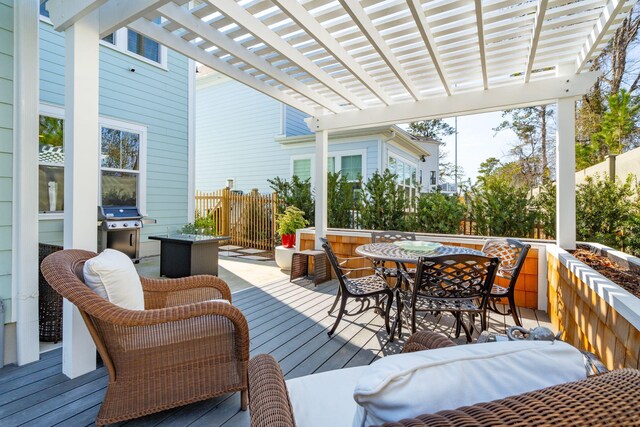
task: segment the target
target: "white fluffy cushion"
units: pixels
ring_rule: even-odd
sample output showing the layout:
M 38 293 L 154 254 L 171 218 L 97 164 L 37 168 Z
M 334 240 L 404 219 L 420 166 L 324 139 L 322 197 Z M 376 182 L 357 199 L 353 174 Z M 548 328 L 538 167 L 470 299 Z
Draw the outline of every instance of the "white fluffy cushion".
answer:
M 140 279 L 132 261 L 128 256 L 119 251 L 111 249 L 106 249 L 97 256 L 86 261 L 83 268 L 84 280 L 88 287 L 98 294 L 112 303 L 126 309 L 135 310 L 144 310 L 144 295 Z
M 353 392 L 356 383 L 360 377 L 365 375 L 370 366 L 362 366 L 325 372 L 288 380 L 286 382 L 296 424 L 301 427 L 336 427 L 349 426 L 352 422 L 358 406 L 353 399 Z
M 353 395 L 359 406 L 352 426 L 359 427 L 395 421 L 420 415 L 498 399 L 562 383 L 583 379 L 586 375 L 582 354 L 575 348 L 563 342 L 519 341 L 466 345 L 388 356 L 373 363 L 357 383 Z

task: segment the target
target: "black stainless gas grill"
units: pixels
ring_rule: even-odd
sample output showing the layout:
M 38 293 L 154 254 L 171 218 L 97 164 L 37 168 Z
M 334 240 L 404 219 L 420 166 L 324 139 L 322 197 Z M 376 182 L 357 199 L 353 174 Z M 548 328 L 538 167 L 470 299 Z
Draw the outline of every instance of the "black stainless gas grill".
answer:
M 136 262 L 139 262 L 140 244 L 140 231 L 143 226 L 142 216 L 136 207 L 104 207 L 98 206 L 98 248 L 100 252 L 107 248 L 115 249 L 126 254 Z

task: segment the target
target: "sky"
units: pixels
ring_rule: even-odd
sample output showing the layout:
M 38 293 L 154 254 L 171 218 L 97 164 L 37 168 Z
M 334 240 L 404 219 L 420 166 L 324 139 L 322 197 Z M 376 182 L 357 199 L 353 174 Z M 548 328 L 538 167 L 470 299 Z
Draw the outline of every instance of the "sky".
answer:
M 510 130 L 504 130 L 496 134 L 493 129 L 502 122 L 501 111 L 458 117 L 458 165 L 462 167 L 464 171 L 465 179 L 470 178 L 472 182 L 475 182 L 480 164 L 490 157 L 495 157 L 501 160 L 505 160 L 511 145 L 517 141 L 516 135 Z M 455 136 L 451 135 L 442 139 L 445 144 L 444 148 L 448 153 L 446 160 L 454 164 Z M 450 118 L 443 120 L 454 127 L 455 118 Z

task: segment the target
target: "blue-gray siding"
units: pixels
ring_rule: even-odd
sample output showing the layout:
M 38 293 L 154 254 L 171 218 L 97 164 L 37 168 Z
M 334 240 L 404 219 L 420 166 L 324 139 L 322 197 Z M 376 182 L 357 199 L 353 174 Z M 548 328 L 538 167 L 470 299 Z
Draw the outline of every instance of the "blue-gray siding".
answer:
M 0 0 L 0 299 L 4 300 L 5 310 L 5 318 L 7 322 L 11 317 L 11 299 L 12 289 L 11 284 L 12 262 L 12 211 L 13 131 L 13 6 L 13 0 Z M 4 322 L 0 318 L 0 327 Z
M 304 121 L 305 118 L 310 117 L 306 114 L 290 106 L 286 105 L 284 106 L 285 110 L 284 112 L 285 116 L 285 134 L 287 137 L 311 134 L 311 132 L 307 125 Z
M 174 229 L 183 225 L 187 220 L 188 188 L 188 62 L 187 57 L 168 51 L 168 71 L 141 61 L 106 46 L 100 46 L 100 98 L 99 111 L 101 116 L 147 126 L 147 216 L 157 219 L 157 224 L 146 226 L 143 230 L 143 254 L 158 246 L 145 237 L 151 234 L 166 233 L 168 229 Z M 41 82 L 40 94 L 41 102 L 60 106 L 64 105 L 64 35 L 54 31 L 50 25 L 41 21 Z M 40 240 L 53 243 L 63 241 L 61 220 L 41 220 L 40 225 Z

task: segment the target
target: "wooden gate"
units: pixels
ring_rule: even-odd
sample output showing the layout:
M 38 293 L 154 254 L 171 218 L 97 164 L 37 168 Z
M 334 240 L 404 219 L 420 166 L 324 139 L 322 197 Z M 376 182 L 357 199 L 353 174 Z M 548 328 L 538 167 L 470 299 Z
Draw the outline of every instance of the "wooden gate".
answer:
M 230 235 L 230 244 L 270 251 L 274 250 L 276 242 L 275 238 L 276 226 L 277 199 L 276 194 L 260 194 L 255 190 L 248 194 L 239 194 L 226 188 L 218 191 L 208 193 L 196 191 L 195 202 L 196 211 L 201 215 L 212 215 L 215 221 L 217 235 Z

